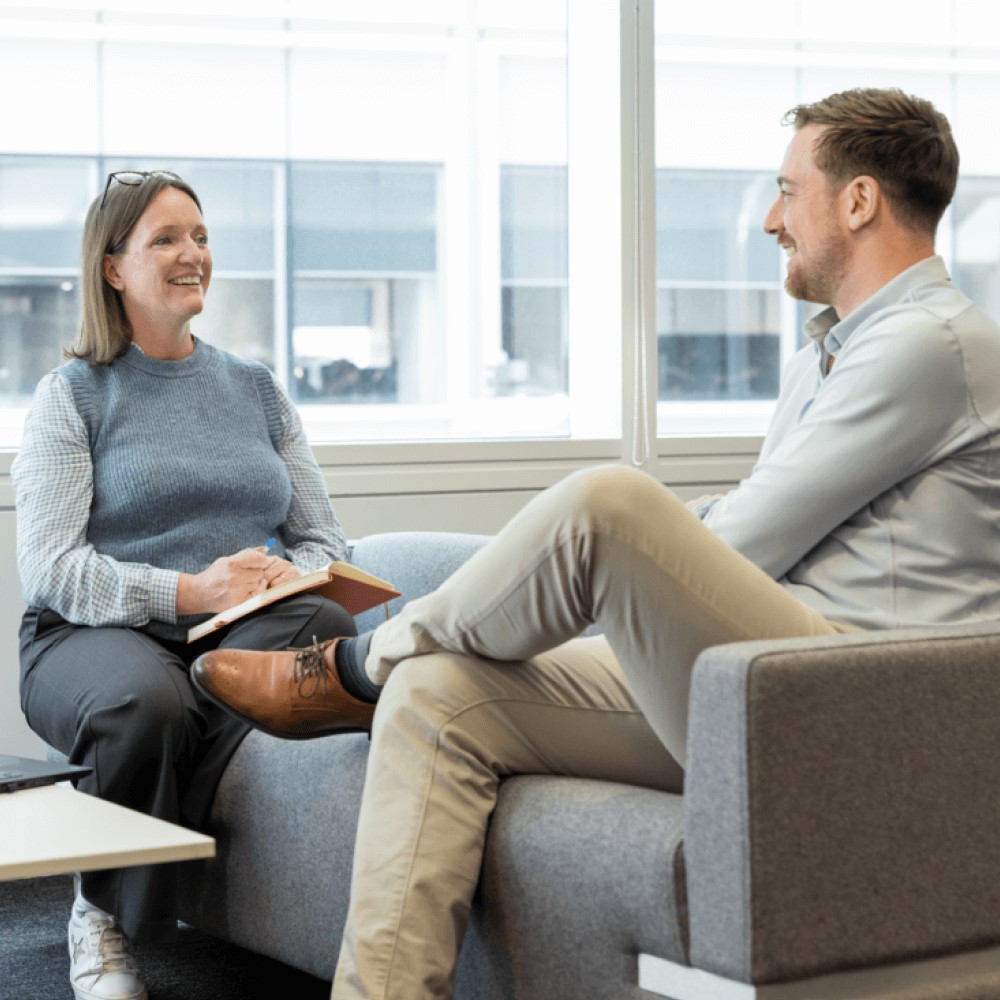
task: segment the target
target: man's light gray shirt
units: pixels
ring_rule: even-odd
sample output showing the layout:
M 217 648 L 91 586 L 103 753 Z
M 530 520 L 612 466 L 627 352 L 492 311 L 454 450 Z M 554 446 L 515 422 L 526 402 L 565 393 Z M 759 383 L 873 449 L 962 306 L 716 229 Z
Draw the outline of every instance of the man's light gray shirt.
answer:
M 864 628 L 971 622 L 1000 616 L 1000 329 L 953 286 L 941 258 L 932 256 L 904 271 L 841 321 L 830 308 L 810 322 L 806 329 L 813 340 L 790 361 L 771 425 L 754 471 L 735 490 L 695 509 L 713 531 L 774 578 L 799 599 L 832 620 Z M 836 359 L 827 375 L 827 357 Z

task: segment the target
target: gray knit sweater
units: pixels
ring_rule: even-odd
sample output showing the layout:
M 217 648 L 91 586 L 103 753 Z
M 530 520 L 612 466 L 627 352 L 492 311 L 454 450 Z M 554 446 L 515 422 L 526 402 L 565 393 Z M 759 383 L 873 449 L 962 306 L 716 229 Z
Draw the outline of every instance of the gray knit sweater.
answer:
M 304 572 L 345 554 L 343 536 L 293 407 L 264 365 L 240 359 L 197 340 L 194 353 L 179 362 L 151 359 L 134 347 L 110 366 L 90 366 L 80 360 L 66 363 L 41 382 L 26 423 L 23 446 L 12 468 L 18 511 L 18 561 L 26 603 L 51 608 L 75 623 L 143 626 L 152 620 L 175 625 L 178 636 L 189 621 L 177 622 L 174 604 L 178 572 L 200 572 L 216 558 L 276 538 L 276 554 L 285 554 Z

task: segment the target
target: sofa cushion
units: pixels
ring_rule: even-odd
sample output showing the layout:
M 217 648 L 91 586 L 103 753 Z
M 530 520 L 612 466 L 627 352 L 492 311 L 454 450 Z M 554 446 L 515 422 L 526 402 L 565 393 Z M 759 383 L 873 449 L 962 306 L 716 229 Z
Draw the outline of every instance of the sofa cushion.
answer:
M 500 1000 L 516 995 L 529 1000 L 611 1000 L 623 981 L 636 983 L 639 951 L 686 962 L 687 942 L 680 797 L 631 786 L 572 778 L 525 776 L 504 780 L 489 834 L 484 870 L 458 972 L 457 1000 Z M 354 839 L 368 747 L 367 737 L 356 734 L 302 742 L 280 741 L 255 731 L 243 742 L 222 779 L 212 812 L 210 831 L 219 841 L 216 859 L 182 864 L 182 917 L 206 931 L 324 978 L 332 978 L 347 910 Z
M 327 979 L 332 978 L 346 916 L 355 836 L 369 743 L 364 733 L 304 741 L 285 741 L 254 731 L 243 741 L 224 774 L 215 797 L 208 832 L 217 839 L 217 856 L 210 860 L 181 865 L 181 917 L 192 924 L 232 942 Z
M 489 540 L 489 535 L 427 532 L 390 532 L 366 536 L 352 544 L 351 563 L 395 585 L 402 595 L 388 604 L 390 614 L 396 614 L 405 603 L 431 592 Z M 380 606 L 356 616 L 355 620 L 359 633 L 375 628 L 385 619 L 385 610 Z
M 464 1000 L 493 1000 L 512 997 L 533 1000 L 621 1000 L 623 983 L 637 984 L 637 954 L 643 952 L 687 963 L 687 914 L 681 834 L 682 808 L 680 796 L 616 783 L 550 776 L 521 776 L 504 781 L 489 833 L 483 872 L 457 974 L 456 996 Z

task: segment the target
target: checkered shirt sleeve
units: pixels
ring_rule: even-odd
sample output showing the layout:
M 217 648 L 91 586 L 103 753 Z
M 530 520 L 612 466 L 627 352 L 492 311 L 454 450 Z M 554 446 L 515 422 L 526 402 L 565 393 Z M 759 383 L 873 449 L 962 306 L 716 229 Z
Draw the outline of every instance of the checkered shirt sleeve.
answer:
M 144 564 L 120 562 L 96 551 L 87 539 L 86 532 L 93 495 L 93 464 L 86 427 L 74 405 L 69 387 L 61 376 L 52 372 L 40 382 L 26 420 L 22 446 L 11 468 L 17 508 L 17 558 L 24 599 L 30 605 L 49 608 L 75 624 L 139 627 L 152 620 L 175 623 L 178 572 Z M 288 559 L 302 572 L 314 571 L 334 559 L 346 559 L 346 543 L 295 406 L 276 381 L 283 432 L 279 451 L 292 483 L 292 501 L 286 523 L 280 528 Z
M 93 494 L 93 466 L 86 426 L 74 406 L 69 387 L 61 376 L 51 372 L 39 384 L 25 423 L 21 448 L 10 470 L 16 497 L 17 525 L 17 558 L 24 599 L 28 605 L 49 608 L 76 624 L 140 626 L 153 619 L 176 623 L 176 590 L 179 573 L 142 564 L 123 563 L 97 552 L 87 540 L 86 531 Z

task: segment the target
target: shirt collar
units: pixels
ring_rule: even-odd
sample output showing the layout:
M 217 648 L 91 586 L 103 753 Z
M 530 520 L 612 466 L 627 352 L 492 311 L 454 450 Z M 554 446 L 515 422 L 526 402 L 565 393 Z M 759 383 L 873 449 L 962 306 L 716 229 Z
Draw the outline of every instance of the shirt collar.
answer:
M 826 358 L 831 355 L 836 356 L 851 335 L 873 315 L 887 306 L 903 300 L 920 287 L 940 281 L 951 281 L 943 260 L 939 255 L 933 255 L 911 266 L 896 276 L 841 320 L 832 307 L 828 307 L 807 322 L 804 327 L 805 333 L 817 344 L 825 370 Z

